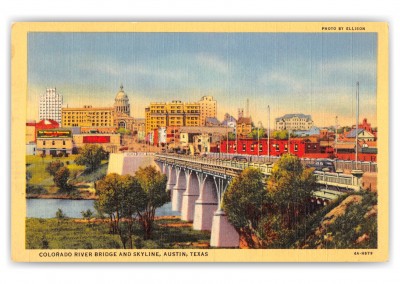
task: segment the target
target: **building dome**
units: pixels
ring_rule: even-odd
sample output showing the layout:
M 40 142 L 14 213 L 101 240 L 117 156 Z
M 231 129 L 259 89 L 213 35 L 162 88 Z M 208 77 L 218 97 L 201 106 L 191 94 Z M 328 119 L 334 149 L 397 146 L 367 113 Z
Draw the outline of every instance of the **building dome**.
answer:
M 120 89 L 115 98 L 114 108 L 116 113 L 123 113 L 129 116 L 130 116 L 130 108 L 129 99 L 127 95 L 124 91 L 123 89 L 123 85 L 121 83 Z
M 125 99 L 129 100 L 127 94 L 124 92 L 122 84 L 120 87 L 120 91 L 117 94 L 115 98 L 115 100 L 127 100 Z

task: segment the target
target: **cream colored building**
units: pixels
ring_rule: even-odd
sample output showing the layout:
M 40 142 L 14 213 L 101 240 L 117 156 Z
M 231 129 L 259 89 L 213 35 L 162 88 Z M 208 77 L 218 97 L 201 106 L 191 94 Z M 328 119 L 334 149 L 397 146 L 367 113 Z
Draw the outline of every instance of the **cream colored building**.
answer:
M 63 127 L 71 127 L 75 126 L 86 127 L 107 127 L 114 126 L 114 107 L 106 107 L 94 108 L 90 105 L 86 105 L 82 108 L 62 108 L 62 123 Z
M 72 132 L 70 129 L 46 129 L 44 130 L 38 130 L 37 132 L 36 145 L 37 143 L 36 151 L 36 155 L 42 155 L 40 154 L 51 155 L 56 155 L 60 153 L 67 154 L 72 154 L 73 145 Z
M 122 85 L 121 83 L 120 90 L 116 95 L 114 102 L 114 127 L 117 129 L 121 128 L 126 129 L 133 131 L 134 129 L 134 125 L 135 121 L 133 117 L 131 116 L 131 112 L 129 100 L 127 93 L 124 90 Z
M 203 96 L 199 102 L 200 106 L 200 125 L 203 126 L 206 124 L 206 118 L 209 117 L 215 118 L 217 115 L 217 102 L 218 101 L 214 100 L 213 96 Z
M 175 127 L 188 126 L 200 126 L 200 104 L 195 102 L 196 103 L 184 103 L 180 101 L 173 101 L 169 103 L 162 102 L 158 103 L 151 103 L 150 106 L 145 109 L 145 115 L 146 133 L 149 133 L 153 130 L 160 127 L 175 126 Z
M 130 106 L 129 99 L 127 95 L 123 89 L 123 85 L 121 83 L 120 89 L 115 98 L 114 104 L 114 108 L 116 113 L 123 113 L 127 115 L 128 116 L 130 116 Z
M 285 116 L 279 117 L 275 119 L 276 125 L 276 129 L 279 130 L 310 130 L 313 125 L 313 121 L 311 115 L 297 114 L 286 114 Z

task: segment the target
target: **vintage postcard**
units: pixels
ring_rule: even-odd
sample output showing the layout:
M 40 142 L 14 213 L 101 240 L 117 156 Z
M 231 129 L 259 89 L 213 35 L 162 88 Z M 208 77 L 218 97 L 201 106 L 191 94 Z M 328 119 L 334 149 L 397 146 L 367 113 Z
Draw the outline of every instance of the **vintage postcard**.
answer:
M 389 181 L 388 124 L 388 27 L 386 23 L 335 22 L 325 23 L 288 22 L 261 23 L 238 22 L 80 23 L 37 23 L 15 23 L 12 27 L 11 69 L 12 109 L 12 255 L 13 261 L 34 262 L 380 262 L 388 260 Z

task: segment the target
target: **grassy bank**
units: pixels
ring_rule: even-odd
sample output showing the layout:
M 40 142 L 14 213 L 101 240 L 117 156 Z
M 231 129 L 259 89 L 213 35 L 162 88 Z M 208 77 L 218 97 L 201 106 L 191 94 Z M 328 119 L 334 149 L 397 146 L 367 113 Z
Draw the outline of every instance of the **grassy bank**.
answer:
M 50 155 L 43 158 L 39 156 L 26 156 L 26 170 L 30 173 L 30 178 L 27 184 L 27 198 L 56 198 L 79 199 L 95 199 L 94 193 L 93 182 L 94 182 L 102 178 L 107 173 L 108 161 L 103 161 L 100 167 L 96 170 L 92 172 L 88 172 L 85 170 L 85 166 L 77 165 L 74 161 L 78 155 L 70 155 L 67 157 L 62 157 L 52 158 Z M 71 186 L 71 192 L 60 192 L 58 187 L 54 185 L 53 177 L 45 170 L 49 163 L 57 160 L 61 161 L 70 171 L 70 177 L 68 182 Z
M 93 221 L 89 223 L 81 219 L 66 219 L 59 221 L 55 219 L 26 218 L 26 249 L 118 249 L 122 248 L 122 244 L 118 235 L 113 235 L 109 233 L 109 224 L 105 221 L 101 220 Z M 138 224 L 135 228 L 134 233 L 134 244 L 136 248 L 152 249 L 155 248 L 209 248 L 210 232 L 197 231 L 193 231 L 189 223 L 181 221 L 177 218 L 163 218 L 155 221 L 155 227 L 152 240 L 143 240 L 142 234 Z

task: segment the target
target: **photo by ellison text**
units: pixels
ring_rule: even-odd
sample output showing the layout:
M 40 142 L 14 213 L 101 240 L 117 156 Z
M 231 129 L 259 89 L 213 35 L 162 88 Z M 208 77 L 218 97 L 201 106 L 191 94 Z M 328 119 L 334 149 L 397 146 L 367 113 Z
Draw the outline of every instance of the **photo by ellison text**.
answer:
M 366 27 L 362 26 L 347 27 L 339 26 L 324 26 L 320 29 L 323 31 L 366 31 Z

